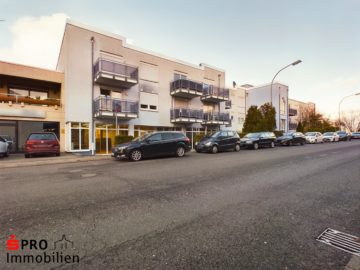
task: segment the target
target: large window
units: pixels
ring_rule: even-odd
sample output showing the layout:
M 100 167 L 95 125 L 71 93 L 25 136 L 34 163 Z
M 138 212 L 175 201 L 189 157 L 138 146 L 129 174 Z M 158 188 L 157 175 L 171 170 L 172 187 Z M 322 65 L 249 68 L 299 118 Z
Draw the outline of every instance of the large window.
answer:
M 79 122 L 72 122 L 71 125 L 71 150 L 89 150 L 89 123 Z
M 49 98 L 48 97 L 48 92 L 46 91 L 30 90 L 26 89 L 10 88 L 9 89 L 9 94 L 14 95 L 24 96 L 29 97 L 36 99 L 41 99 L 41 100 Z

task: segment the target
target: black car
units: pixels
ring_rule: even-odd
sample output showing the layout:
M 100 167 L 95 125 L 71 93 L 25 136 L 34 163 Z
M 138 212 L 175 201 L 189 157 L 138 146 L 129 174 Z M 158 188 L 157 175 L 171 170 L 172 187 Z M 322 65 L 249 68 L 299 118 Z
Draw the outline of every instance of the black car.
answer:
M 360 132 L 352 132 L 351 139 L 360 139 Z
M 216 153 L 220 151 L 224 151 L 229 150 L 239 151 L 240 149 L 240 138 L 237 132 L 224 130 L 225 131 L 219 131 L 212 134 L 203 138 L 197 143 L 195 148 L 197 152 L 207 152 Z
M 142 136 L 133 140 L 133 141 L 115 146 L 112 150 L 112 157 L 119 159 L 123 157 L 130 159 L 132 161 L 138 161 L 144 158 L 167 156 L 174 155 L 180 157 L 184 156 L 186 152 L 190 151 L 190 140 L 183 133 L 179 132 L 153 132 Z
M 259 148 L 267 147 L 271 147 L 271 148 L 275 147 L 275 143 L 276 137 L 274 133 L 272 132 L 258 132 L 256 133 L 250 133 L 246 135 L 241 139 L 240 144 L 242 148 L 248 148 L 257 150 Z
M 339 135 L 339 141 L 347 141 L 351 140 L 351 135 L 345 131 L 337 131 L 339 132 L 335 132 Z
M 290 133 L 286 133 L 282 136 L 277 138 L 276 140 L 276 144 L 279 145 L 284 145 L 288 146 L 297 145 L 305 145 L 306 141 L 305 135 L 303 133 L 299 132 L 288 132 Z

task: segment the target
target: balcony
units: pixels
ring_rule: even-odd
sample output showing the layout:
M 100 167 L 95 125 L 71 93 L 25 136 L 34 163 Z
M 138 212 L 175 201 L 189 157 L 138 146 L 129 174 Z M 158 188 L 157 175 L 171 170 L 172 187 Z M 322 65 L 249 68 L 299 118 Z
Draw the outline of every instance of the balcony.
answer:
M 297 110 L 295 109 L 289 108 L 289 116 L 296 116 L 297 114 Z
M 230 117 L 229 113 L 218 113 L 210 112 L 208 113 L 204 113 L 203 121 L 203 125 L 229 125 L 230 123 Z
M 170 112 L 170 118 L 172 123 L 202 123 L 203 121 L 203 112 L 202 110 L 198 110 L 182 108 L 177 108 L 175 109 L 171 109 Z
M 94 81 L 99 84 L 116 87 L 123 88 L 130 88 L 138 83 L 138 68 L 127 65 L 109 60 L 102 59 L 100 58 L 96 63 L 94 67 Z
M 203 94 L 201 98 L 202 101 L 205 102 L 209 102 L 216 103 L 229 100 L 229 89 L 220 88 L 215 86 L 209 85 L 204 85 Z
M 138 118 L 139 107 L 137 101 L 133 101 L 117 99 L 113 99 L 105 96 L 99 96 L 94 102 L 95 117 L 100 118 L 113 118 L 117 117 L 123 119 L 133 119 Z
M 170 94 L 173 96 L 191 99 L 192 98 L 202 96 L 203 92 L 203 84 L 201 83 L 185 79 L 179 79 L 170 83 Z
M 296 130 L 298 125 L 297 123 L 289 122 L 289 130 Z
M 29 105 L 50 106 L 60 106 L 61 103 L 59 99 L 44 98 L 38 97 L 25 96 L 9 94 L 0 94 L 0 102 L 4 103 L 8 103 L 11 107 L 12 104 L 21 104 L 22 106 Z

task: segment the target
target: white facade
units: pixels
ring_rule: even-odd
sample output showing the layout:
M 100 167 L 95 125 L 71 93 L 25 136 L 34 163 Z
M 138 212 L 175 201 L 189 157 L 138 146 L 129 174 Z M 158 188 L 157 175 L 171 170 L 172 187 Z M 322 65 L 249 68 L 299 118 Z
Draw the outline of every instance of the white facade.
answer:
M 246 114 L 246 99 L 245 101 L 246 93 L 246 88 L 241 87 L 237 87 L 235 88 L 231 88 L 230 91 L 231 106 L 230 110 L 231 122 L 231 129 L 240 132 L 242 131 L 245 120 Z
M 289 87 L 286 85 L 278 82 L 274 82 L 272 86 L 272 92 L 271 89 L 271 84 L 262 85 L 258 86 L 251 87 L 246 89 L 246 112 L 251 106 L 255 105 L 259 107 L 266 103 L 271 103 L 275 109 L 276 113 L 276 130 L 288 131 L 288 121 L 289 123 L 288 114 L 288 91 Z

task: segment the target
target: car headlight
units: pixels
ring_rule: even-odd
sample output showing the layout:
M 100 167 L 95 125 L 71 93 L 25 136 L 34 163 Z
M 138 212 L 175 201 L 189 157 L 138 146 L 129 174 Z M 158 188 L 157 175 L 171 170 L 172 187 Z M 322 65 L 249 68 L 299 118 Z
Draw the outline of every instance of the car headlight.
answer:
M 210 146 L 212 143 L 210 140 L 209 142 L 205 143 L 206 146 Z
M 123 147 L 118 147 L 117 149 L 118 151 L 122 151 L 126 149 L 126 147 L 122 146 Z
M 195 142 L 195 146 L 199 145 L 198 144 L 198 142 Z

